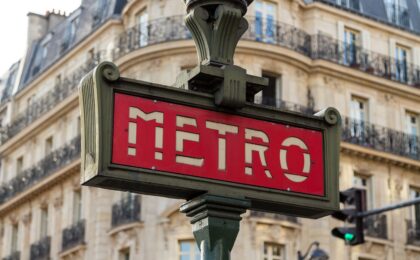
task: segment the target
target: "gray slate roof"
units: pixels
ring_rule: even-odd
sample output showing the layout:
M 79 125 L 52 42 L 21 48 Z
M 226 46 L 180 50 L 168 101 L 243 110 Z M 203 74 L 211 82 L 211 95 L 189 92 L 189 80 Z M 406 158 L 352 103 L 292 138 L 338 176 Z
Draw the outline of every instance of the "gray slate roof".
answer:
M 85 38 L 95 31 L 99 25 L 111 18 L 116 18 L 120 17 L 121 12 L 127 1 L 128 0 L 83 0 L 82 5 L 67 17 L 66 20 L 60 23 L 42 38 L 32 43 L 28 48 L 21 79 L 18 90 L 19 91 L 26 87 L 29 83 L 73 48 Z M 43 53 L 43 49 L 42 45 L 48 40 L 46 57 L 42 57 Z M 77 20 L 74 34 L 70 34 L 72 23 Z

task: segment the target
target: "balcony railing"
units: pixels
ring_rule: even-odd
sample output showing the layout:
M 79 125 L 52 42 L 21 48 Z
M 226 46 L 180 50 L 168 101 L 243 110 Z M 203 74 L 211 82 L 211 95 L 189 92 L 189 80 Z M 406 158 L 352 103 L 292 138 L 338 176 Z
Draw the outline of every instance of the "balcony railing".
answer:
M 259 104 L 266 106 L 275 107 L 283 110 L 287 110 L 302 113 L 308 115 L 313 115 L 315 112 L 313 108 L 307 107 L 294 103 L 286 101 L 279 99 L 268 97 L 257 97 L 254 99 L 254 103 Z
M 364 223 L 365 235 L 368 236 L 376 238 L 385 239 L 389 238 L 388 237 L 387 232 L 387 216 L 385 215 L 374 215 L 372 216 L 367 217 L 364 219 Z
M 192 39 L 191 34 L 185 25 L 184 16 L 173 16 L 161 18 L 137 25 L 128 29 L 116 39 L 116 47 L 113 51 L 113 60 L 117 59 L 129 53 L 144 47 L 160 43 L 188 39 Z
M 76 92 L 79 83 L 82 77 L 94 68 L 102 58 L 101 53 L 97 53 L 94 58 L 88 60 L 67 77 L 56 83 L 55 87 L 44 95 L 38 98 L 26 108 L 26 110 L 14 116 L 12 122 L 7 126 L 2 128 L 0 132 L 0 139 L 1 145 L 13 137 L 20 133 L 23 129 L 48 112 L 70 95 Z
M 63 230 L 62 235 L 62 250 L 63 252 L 75 247 L 81 245 L 85 244 L 85 220 L 82 220 L 70 227 Z
M 18 251 L 14 252 L 8 256 L 3 258 L 3 260 L 20 260 L 20 253 L 21 252 Z
M 366 50 L 356 45 L 350 45 L 335 39 L 329 36 L 319 34 L 312 37 L 312 59 L 322 59 L 326 60 L 355 69 L 383 78 L 395 81 L 415 87 L 420 89 L 420 67 L 406 61 L 397 60 L 389 56 Z
M 409 158 L 416 160 L 420 160 L 420 141 L 418 136 L 408 134 L 391 129 L 371 124 L 367 122 L 347 118 L 343 118 L 342 141 L 351 143 L 389 153 Z
M 139 198 L 139 196 L 130 194 L 130 195 L 112 206 L 112 228 L 127 224 L 140 221 L 140 214 L 141 208 Z
M 18 194 L 24 191 L 33 185 L 39 182 L 59 169 L 67 165 L 80 157 L 80 135 L 74 139 L 70 143 L 64 146 L 59 149 L 54 151 L 48 155 L 34 166 L 29 169 L 25 170 L 18 176 L 9 181 L 8 183 L 0 187 L 0 204 L 5 202 L 9 199 Z
M 254 17 L 247 17 L 249 25 L 247 32 L 243 35 L 242 39 L 245 40 L 261 42 L 282 46 L 300 53 L 306 56 L 310 56 L 311 52 L 311 35 L 300 29 L 291 25 L 279 22 L 273 21 L 271 25 L 263 24 L 263 21 Z
M 266 218 L 275 220 L 286 221 L 297 224 L 298 222 L 299 224 L 298 219 L 297 217 L 279 214 L 274 213 L 270 213 L 255 211 L 250 211 L 250 217 L 257 218 Z
M 411 220 L 407 220 L 407 244 L 412 245 L 420 246 L 420 226 L 415 221 Z
M 48 260 L 50 259 L 51 239 L 50 237 L 45 237 L 36 243 L 31 245 L 30 252 L 30 260 Z

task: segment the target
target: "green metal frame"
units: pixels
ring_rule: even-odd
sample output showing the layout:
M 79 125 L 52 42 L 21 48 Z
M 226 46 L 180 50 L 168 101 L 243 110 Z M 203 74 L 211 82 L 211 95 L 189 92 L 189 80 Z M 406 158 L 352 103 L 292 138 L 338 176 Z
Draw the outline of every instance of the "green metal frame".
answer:
M 175 88 L 121 77 L 118 69 L 113 63 L 105 62 L 99 65 L 81 81 L 80 96 L 82 134 L 82 166 L 81 183 L 86 185 L 124 191 L 186 199 L 191 199 L 205 193 L 218 196 L 249 200 L 251 204 L 250 209 L 288 214 L 302 217 L 315 218 L 325 216 L 339 209 L 339 196 L 338 183 L 340 132 L 341 118 L 339 112 L 333 108 L 326 109 L 313 116 L 307 116 L 294 112 L 267 107 L 247 102 L 242 108 L 231 109 L 215 105 L 215 99 L 214 95 Z M 237 115 L 267 121 L 275 122 L 315 130 L 322 131 L 324 143 L 325 196 L 321 197 L 232 183 L 158 171 L 151 169 L 142 169 L 112 164 L 111 160 L 112 150 L 113 112 L 114 96 L 116 92 L 152 99 Z

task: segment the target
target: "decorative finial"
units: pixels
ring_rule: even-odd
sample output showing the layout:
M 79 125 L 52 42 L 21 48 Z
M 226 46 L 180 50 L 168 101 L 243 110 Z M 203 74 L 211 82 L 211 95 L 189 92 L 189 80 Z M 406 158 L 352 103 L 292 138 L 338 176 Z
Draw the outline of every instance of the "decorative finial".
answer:
M 236 47 L 239 40 L 248 27 L 248 22 L 242 17 L 246 14 L 248 5 L 254 0 L 184 0 L 187 7 L 188 14 L 186 18 L 186 25 L 190 30 L 195 41 L 199 59 L 201 65 L 211 65 L 220 66 L 233 64 L 233 58 Z

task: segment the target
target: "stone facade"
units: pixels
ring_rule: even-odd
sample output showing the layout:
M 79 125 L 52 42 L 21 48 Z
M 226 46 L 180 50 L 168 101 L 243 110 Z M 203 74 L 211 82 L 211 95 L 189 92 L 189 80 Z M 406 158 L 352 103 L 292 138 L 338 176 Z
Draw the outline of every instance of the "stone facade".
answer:
M 5 74 L 0 109 L 1 127 L 0 144 L 0 256 L 4 259 L 148 259 L 197 259 L 190 223 L 178 209 L 183 201 L 142 195 L 137 195 L 80 186 L 79 114 L 77 85 L 81 78 L 100 61 L 109 60 L 117 64 L 123 76 L 172 86 L 180 72 L 198 65 L 193 41 L 183 22 L 185 8 L 181 0 L 84 0 L 81 7 L 51 28 L 47 18 L 31 14 L 30 21 L 36 19 L 26 55 Z M 368 190 L 368 208 L 377 208 L 418 196 L 420 189 L 420 142 L 420 37 L 416 19 L 420 11 L 410 10 L 410 27 L 371 16 L 372 8 L 359 1 L 254 0 L 247 13 L 250 28 L 238 45 L 234 64 L 245 67 L 250 74 L 270 77 L 272 92 L 258 94 L 259 102 L 290 110 L 312 113 L 328 106 L 337 107 L 343 116 L 343 140 L 341 145 L 340 190 L 360 185 Z M 250 211 L 244 214 L 240 232 L 231 259 L 254 260 L 297 259 L 297 250 L 304 251 L 315 240 L 333 259 L 364 259 L 381 260 L 420 259 L 420 234 L 416 225 L 420 225 L 420 212 L 411 207 L 386 213 L 366 221 L 366 244 L 347 249 L 342 241 L 331 236 L 330 229 L 343 224 L 329 217 L 313 220 Z M 407 5 L 418 7 L 419 1 L 407 0 Z

